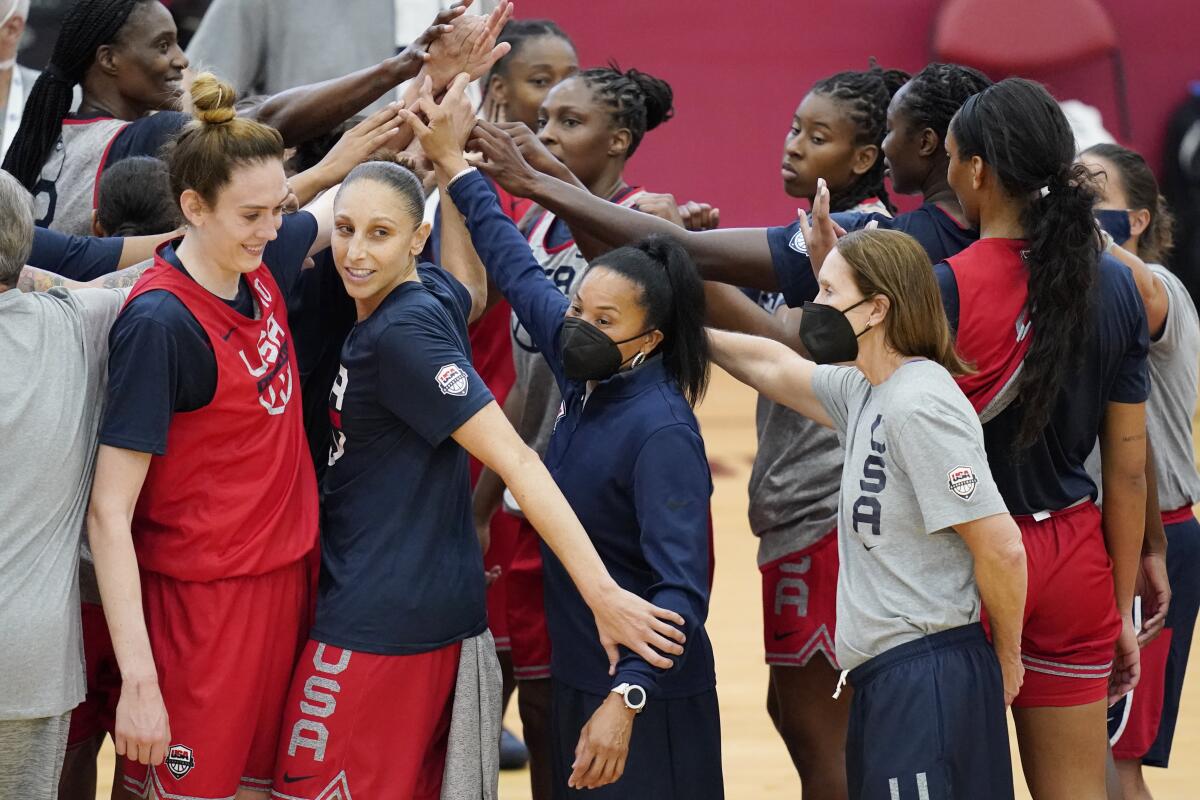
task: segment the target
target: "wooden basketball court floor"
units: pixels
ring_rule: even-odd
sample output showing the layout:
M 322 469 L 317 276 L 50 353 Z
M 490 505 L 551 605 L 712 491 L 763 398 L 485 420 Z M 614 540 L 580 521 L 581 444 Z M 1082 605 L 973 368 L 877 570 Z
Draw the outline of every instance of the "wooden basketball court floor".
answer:
M 800 800 L 800 784 L 785 749 L 765 712 L 766 667 L 763 662 L 762 649 L 760 582 L 755 560 L 756 544 L 746 521 L 746 486 L 755 449 L 754 420 L 755 393 L 716 369 L 708 397 L 698 411 L 714 473 L 713 511 L 716 540 L 716 571 L 708 628 L 715 650 L 723 734 L 723 758 L 726 794 L 730 800 Z M 1148 782 L 1157 800 L 1194 800 L 1200 797 L 1200 645 L 1192 650 L 1192 670 L 1185 690 L 1170 770 L 1147 769 Z M 500 791 L 501 800 L 530 800 L 527 771 L 501 773 Z M 102 754 L 100 798 L 108 798 L 112 751 L 109 743 Z M 1018 798 L 1028 798 L 1015 752 L 1015 738 L 1011 737 Z M 507 719 L 511 728 L 520 731 L 513 702 Z

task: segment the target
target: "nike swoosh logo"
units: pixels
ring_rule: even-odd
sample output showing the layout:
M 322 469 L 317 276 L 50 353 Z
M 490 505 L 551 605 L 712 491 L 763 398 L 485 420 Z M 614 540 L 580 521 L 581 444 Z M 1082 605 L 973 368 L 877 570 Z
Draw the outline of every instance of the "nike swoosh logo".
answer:
M 782 633 L 777 632 L 773 634 L 774 641 L 780 641 L 800 633 L 800 630 L 795 630 Z
M 870 551 L 876 548 L 881 545 L 878 544 L 871 546 L 866 545 L 868 544 L 863 543 L 863 547 L 868 551 Z
M 283 779 L 285 783 L 292 783 L 313 778 L 316 775 L 298 776 L 291 776 L 285 772 Z
M 228 341 L 233 332 L 236 330 L 236 326 L 230 328 L 228 332 L 227 332 L 221 337 L 224 341 Z

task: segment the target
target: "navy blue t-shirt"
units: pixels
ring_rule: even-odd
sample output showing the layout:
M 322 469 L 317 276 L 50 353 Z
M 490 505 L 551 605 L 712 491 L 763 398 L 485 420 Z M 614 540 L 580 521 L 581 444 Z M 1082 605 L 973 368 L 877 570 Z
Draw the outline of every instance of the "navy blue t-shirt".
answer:
M 52 272 L 73 281 L 87 282 L 115 271 L 119 265 L 125 239 L 119 237 L 103 238 L 70 235 L 35 225 L 34 230 L 33 246 L 27 264 L 36 268 Z
M 1083 465 L 1096 443 L 1107 402 L 1140 403 L 1147 399 L 1150 387 L 1147 359 L 1149 340 L 1145 311 L 1130 270 L 1107 253 L 1100 258 L 1092 331 L 1082 345 L 1085 349 L 1080 367 L 1067 379 L 1041 436 L 1030 448 L 1017 454 L 1012 447 L 1020 429 L 1023 407 L 1019 399 L 983 426 L 985 445 L 991 470 L 1011 514 L 1026 514 L 1063 509 L 1086 497 L 1096 498 L 1098 489 Z M 957 331 L 960 311 L 957 281 L 949 265 L 943 262 L 934 265 L 950 327 Z
M 313 639 L 343 648 L 386 655 L 425 653 L 482 633 L 487 627 L 483 560 L 472 520 L 468 455 L 450 435 L 494 399 L 472 365 L 467 326 L 472 301 L 465 287 L 442 269 L 424 263 L 418 266 L 419 280 L 398 285 L 369 318 L 356 324 L 345 341 L 339 374 L 328 399 L 334 431 L 324 483 L 321 577 Z
M 185 125 L 193 119 L 190 115 L 175 111 L 162 111 L 134 120 L 119 132 L 113 139 L 103 166 L 104 170 L 123 159 L 135 156 L 160 157 L 164 145 L 173 139 Z
M 864 228 L 872 221 L 876 221 L 879 228 L 897 230 L 908 234 L 918 241 L 934 263 L 945 260 L 961 251 L 978 239 L 978 230 L 962 227 L 951 217 L 933 203 L 925 203 L 915 210 L 893 217 L 877 213 L 843 212 L 831 214 L 832 219 L 848 232 Z M 798 307 L 815 297 L 818 289 L 799 224 L 797 220 L 787 226 L 767 228 L 768 242 L 780 290 L 789 306 Z
M 152 290 L 133 299 L 119 315 L 110 333 L 109 377 L 106 411 L 99 442 L 114 447 L 164 456 L 168 432 L 173 413 L 198 410 L 211 402 L 215 392 L 217 376 L 216 360 L 204 329 L 182 302 L 166 290 Z M 291 298 L 298 285 L 303 262 L 317 234 L 317 220 L 306 211 L 286 216 L 276 238 L 265 246 L 262 259 L 286 297 Z M 242 314 L 253 319 L 255 307 L 250 288 L 243 277 L 236 298 L 225 302 Z M 170 244 L 160 251 L 165 260 L 187 274 Z

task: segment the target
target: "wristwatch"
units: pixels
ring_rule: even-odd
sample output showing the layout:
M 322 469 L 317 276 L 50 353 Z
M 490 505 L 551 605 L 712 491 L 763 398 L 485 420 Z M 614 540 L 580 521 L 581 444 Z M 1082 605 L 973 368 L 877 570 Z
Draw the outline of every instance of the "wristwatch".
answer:
M 622 696 L 624 702 L 627 708 L 640 714 L 646 704 L 647 696 L 646 692 L 644 688 L 635 684 L 627 683 L 622 683 L 612 689 L 611 692 Z

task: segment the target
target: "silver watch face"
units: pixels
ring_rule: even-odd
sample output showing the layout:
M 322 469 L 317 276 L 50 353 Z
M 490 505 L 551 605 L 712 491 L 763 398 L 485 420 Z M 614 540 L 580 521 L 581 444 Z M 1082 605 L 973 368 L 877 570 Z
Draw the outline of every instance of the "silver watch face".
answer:
M 646 693 L 643 688 L 635 685 L 630 685 L 626 691 L 625 698 L 627 704 L 632 708 L 640 708 L 646 703 Z

